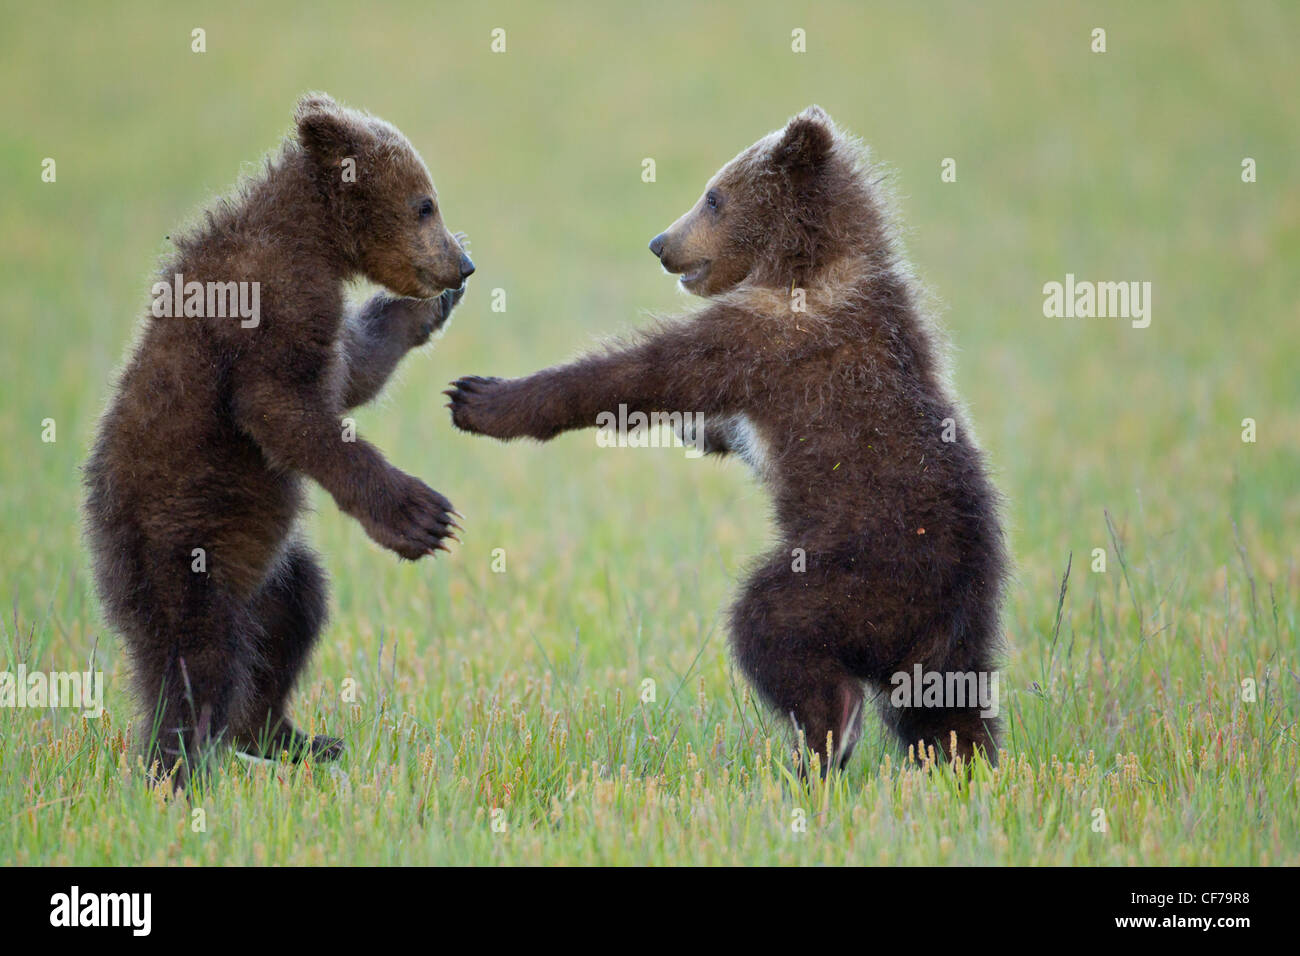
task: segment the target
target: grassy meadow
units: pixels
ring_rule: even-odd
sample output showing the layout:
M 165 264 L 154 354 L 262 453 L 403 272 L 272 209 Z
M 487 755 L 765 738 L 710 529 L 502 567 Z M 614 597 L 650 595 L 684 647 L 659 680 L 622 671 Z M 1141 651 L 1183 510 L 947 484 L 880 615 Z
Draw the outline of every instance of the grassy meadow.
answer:
M 1294 53 L 1300 10 L 1292 3 L 910 4 L 400 4 L 228 5 L 0 3 L 0 289 L 0 670 L 104 670 L 106 713 L 0 707 L 0 860 L 13 864 L 1300 864 L 1300 546 L 1300 113 Z M 728 658 L 724 612 L 739 576 L 770 539 L 766 496 L 740 461 L 689 460 L 680 449 L 600 449 L 591 431 L 510 447 L 454 431 L 439 393 L 459 374 L 527 374 L 660 314 L 692 307 L 646 251 L 646 242 L 694 202 L 708 176 L 734 153 L 815 101 L 890 166 L 910 257 L 953 344 L 954 380 L 997 472 L 1016 569 L 1006 603 L 1005 756 L 998 770 L 978 765 L 968 786 L 899 752 L 872 717 L 851 766 L 810 789 L 794 781 L 784 726 L 756 707 Z M 464 544 L 439 560 L 401 565 L 314 488 L 307 527 L 332 577 L 331 622 L 294 701 L 297 721 L 347 738 L 348 753 L 336 768 L 227 760 L 193 805 L 142 785 L 124 653 L 97 610 L 80 532 L 79 466 L 171 235 L 285 135 L 296 97 L 313 88 L 398 124 L 430 164 L 449 226 L 469 232 L 478 269 L 447 333 L 407 361 L 381 401 L 358 412 L 359 430 L 465 514 Z M 1151 323 L 1043 317 L 1043 283 L 1081 279 L 1152 282 Z M 1106 53 L 1090 51 L 1092 28 L 1106 28 Z M 506 53 L 489 51 L 495 27 L 506 29 Z M 192 29 L 206 30 L 206 53 L 191 52 Z M 793 29 L 806 30 L 807 53 L 791 52 Z M 943 159 L 956 159 L 956 182 L 940 181 Z M 506 311 L 491 311 L 492 289 L 505 289 Z M 44 158 L 56 160 L 56 182 L 41 181 Z

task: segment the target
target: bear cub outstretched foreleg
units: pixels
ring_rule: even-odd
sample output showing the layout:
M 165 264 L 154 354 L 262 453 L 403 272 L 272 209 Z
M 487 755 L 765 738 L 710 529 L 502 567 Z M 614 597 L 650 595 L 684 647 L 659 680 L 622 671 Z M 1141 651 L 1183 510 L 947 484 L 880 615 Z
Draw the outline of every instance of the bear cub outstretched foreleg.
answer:
M 701 312 L 640 332 L 632 343 L 517 379 L 461 377 L 447 393 L 457 428 L 502 439 L 549 439 L 568 429 L 597 427 L 622 412 L 665 415 L 708 454 L 735 453 L 747 461 L 772 494 L 779 544 L 750 574 L 730 611 L 730 636 L 736 662 L 763 700 L 803 735 L 824 770 L 847 761 L 859 739 L 868 687 L 881 699 L 886 723 L 904 746 L 936 747 L 949 757 L 997 759 L 997 700 L 973 699 L 970 688 L 996 687 L 999 606 L 1007 565 L 994 486 L 941 368 L 938 334 L 919 307 L 909 267 L 898 256 L 866 151 L 814 106 L 745 150 L 715 175 L 692 208 L 649 244 L 652 252 L 687 290 L 711 300 Z M 893 693 L 918 672 L 944 692 L 920 697 Z

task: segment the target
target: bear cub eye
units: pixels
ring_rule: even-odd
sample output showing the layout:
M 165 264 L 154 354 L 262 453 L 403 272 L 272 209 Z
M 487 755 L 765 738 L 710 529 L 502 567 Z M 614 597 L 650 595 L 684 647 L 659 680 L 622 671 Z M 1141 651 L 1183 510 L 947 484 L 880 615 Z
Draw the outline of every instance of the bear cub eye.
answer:
M 435 206 L 432 199 L 426 197 L 420 203 L 418 209 L 418 214 L 420 219 L 427 219 L 433 216 Z
M 719 210 L 722 204 L 722 196 L 715 190 L 710 190 L 706 195 L 705 200 L 707 207 L 715 212 Z

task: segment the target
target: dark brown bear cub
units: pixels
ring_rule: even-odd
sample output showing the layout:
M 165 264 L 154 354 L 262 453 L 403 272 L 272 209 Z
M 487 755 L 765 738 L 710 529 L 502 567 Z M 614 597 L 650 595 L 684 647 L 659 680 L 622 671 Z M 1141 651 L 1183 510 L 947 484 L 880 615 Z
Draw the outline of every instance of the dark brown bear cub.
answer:
M 943 377 L 937 339 L 920 310 L 905 264 L 898 257 L 862 151 L 815 106 L 746 150 L 716 174 L 695 206 L 651 243 L 651 250 L 690 292 L 714 300 L 703 312 L 647 330 L 633 344 L 516 380 L 464 377 L 450 391 L 453 421 L 464 430 L 501 438 L 548 439 L 565 430 L 595 426 L 602 412 L 704 414 L 704 433 L 691 436 L 708 453 L 736 452 L 748 460 L 772 491 L 780 543 L 752 572 L 729 617 L 736 661 L 766 701 L 803 731 L 825 767 L 848 759 L 859 737 L 866 685 L 878 693 L 885 718 L 904 743 L 937 744 L 948 755 L 997 757 L 995 710 L 963 693 L 894 706 L 901 681 L 921 671 L 963 691 L 976 679 L 986 685 L 996 663 L 1000 596 L 1007 565 L 993 485 Z
M 177 251 L 162 269 L 145 327 L 104 417 L 86 468 L 87 521 L 97 587 L 108 620 L 126 639 L 146 719 L 148 764 L 159 758 L 165 772 L 180 759 L 179 783 L 217 744 L 229 742 L 256 754 L 337 757 L 342 743 L 334 738 L 306 738 L 289 723 L 285 704 L 326 618 L 326 582 L 317 560 L 295 532 L 304 476 L 317 482 L 381 545 L 412 561 L 441 548 L 456 527 L 450 502 L 421 481 L 395 468 L 341 418 L 346 410 L 373 399 L 404 354 L 445 323 L 474 266 L 443 223 L 430 175 L 417 152 L 398 130 L 378 118 L 341 107 L 325 95 L 310 95 L 298 103 L 295 132 L 258 175 L 209 211 L 202 225 L 176 241 Z M 387 288 L 351 315 L 344 307 L 344 282 L 359 275 Z

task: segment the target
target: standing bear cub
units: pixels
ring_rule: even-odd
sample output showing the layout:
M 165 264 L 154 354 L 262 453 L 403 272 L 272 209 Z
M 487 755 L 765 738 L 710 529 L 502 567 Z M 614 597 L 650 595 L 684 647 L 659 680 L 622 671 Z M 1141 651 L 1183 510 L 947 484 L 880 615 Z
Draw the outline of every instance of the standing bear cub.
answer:
M 97 587 L 108 621 L 122 633 L 129 650 L 148 731 L 147 764 L 160 760 L 166 772 L 179 760 L 178 785 L 215 746 L 229 741 L 254 754 L 337 757 L 341 740 L 301 735 L 288 721 L 285 704 L 326 618 L 326 583 L 318 561 L 295 532 L 304 476 L 317 482 L 378 543 L 411 561 L 442 548 L 457 526 L 449 500 L 393 465 L 341 421 L 342 412 L 373 399 L 407 351 L 422 344 L 446 322 L 475 266 L 444 225 L 429 171 L 401 132 L 378 118 L 342 107 L 325 95 L 308 95 L 296 106 L 296 131 L 258 175 L 207 212 L 204 223 L 176 241 L 177 251 L 162 269 L 150 315 L 103 419 L 85 471 L 87 521 Z M 344 282 L 360 275 L 386 288 L 353 313 L 344 308 Z
M 779 545 L 753 570 L 729 617 L 735 659 L 765 701 L 799 728 L 825 768 L 846 762 L 858 740 L 866 686 L 877 692 L 885 719 L 904 744 L 938 744 L 948 756 L 997 758 L 997 726 L 973 695 L 954 694 L 930 707 L 892 705 L 897 683 L 920 670 L 941 675 L 946 688 L 966 688 L 996 666 L 1000 596 L 1007 567 L 994 487 L 944 379 L 938 341 L 917 304 L 917 296 L 894 242 L 863 151 L 814 106 L 740 154 L 713 177 L 697 204 L 649 246 L 686 289 L 713 301 L 703 312 L 644 332 L 633 344 L 515 380 L 462 377 L 449 392 L 454 423 L 461 429 L 502 439 L 548 439 L 565 430 L 595 426 L 602 412 L 703 414 L 703 432 L 686 436 L 706 453 L 737 453 L 750 463 L 773 493 Z

